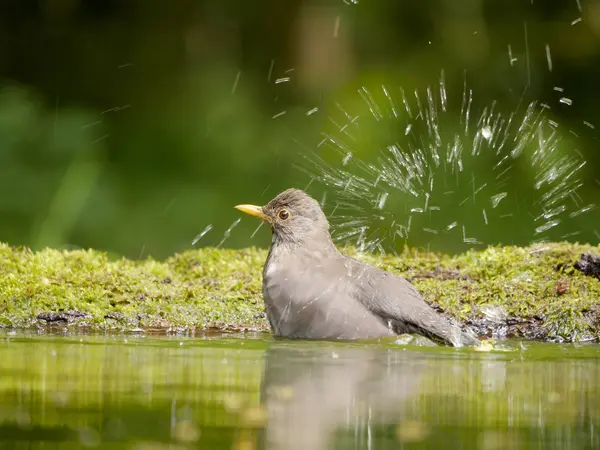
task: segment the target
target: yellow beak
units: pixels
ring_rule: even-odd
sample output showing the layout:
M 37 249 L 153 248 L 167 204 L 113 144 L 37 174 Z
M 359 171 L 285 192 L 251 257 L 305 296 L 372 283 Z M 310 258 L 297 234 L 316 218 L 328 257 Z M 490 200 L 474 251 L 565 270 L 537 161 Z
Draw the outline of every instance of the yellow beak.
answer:
M 241 205 L 236 205 L 235 208 L 243 212 L 261 219 L 268 222 L 270 220 L 268 216 L 264 214 L 262 207 L 253 205 L 243 204 Z

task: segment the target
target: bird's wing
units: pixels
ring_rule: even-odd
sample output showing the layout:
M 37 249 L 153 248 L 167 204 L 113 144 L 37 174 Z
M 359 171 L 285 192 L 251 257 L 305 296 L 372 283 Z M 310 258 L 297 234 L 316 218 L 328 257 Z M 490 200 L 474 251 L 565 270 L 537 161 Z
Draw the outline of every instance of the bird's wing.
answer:
M 424 301 L 414 286 L 404 279 L 391 273 L 363 263 L 353 259 L 352 277 L 357 287 L 355 294 L 366 307 L 374 313 L 392 322 L 397 322 L 406 330 L 416 329 L 428 335 L 445 341 L 455 346 L 475 345 L 480 342 L 474 337 L 462 331 L 459 326 L 437 312 Z

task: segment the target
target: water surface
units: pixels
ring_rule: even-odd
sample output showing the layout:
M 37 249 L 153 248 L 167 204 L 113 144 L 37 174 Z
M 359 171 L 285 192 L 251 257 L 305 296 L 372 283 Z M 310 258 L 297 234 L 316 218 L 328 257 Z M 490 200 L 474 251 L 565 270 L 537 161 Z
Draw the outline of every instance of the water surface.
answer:
M 471 350 L 404 348 L 388 343 L 340 343 L 276 341 L 267 335 L 223 336 L 67 335 L 0 332 L 0 448 L 55 449 L 86 448 L 161 449 L 207 448 L 214 449 L 409 449 L 430 448 L 459 449 L 600 449 L 600 346 L 523 343 L 505 344 L 500 350 L 484 353 Z

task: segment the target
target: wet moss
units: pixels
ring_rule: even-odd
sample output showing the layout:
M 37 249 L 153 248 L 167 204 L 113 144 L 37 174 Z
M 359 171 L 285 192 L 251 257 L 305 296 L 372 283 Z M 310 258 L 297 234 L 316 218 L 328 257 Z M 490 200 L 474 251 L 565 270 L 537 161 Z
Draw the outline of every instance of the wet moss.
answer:
M 99 329 L 121 329 L 150 328 L 173 329 L 184 328 L 269 329 L 264 317 L 261 287 L 261 271 L 266 255 L 265 249 L 231 250 L 208 248 L 184 252 L 164 260 L 110 260 L 105 253 L 92 250 L 69 251 L 48 249 L 37 252 L 0 243 L 0 327 L 87 326 Z M 600 253 L 600 247 L 563 243 L 554 243 L 528 247 L 496 246 L 452 256 L 407 249 L 402 255 L 358 255 L 354 249 L 346 249 L 351 255 L 406 277 L 412 281 L 431 305 L 487 336 L 499 338 L 515 336 L 535 339 L 576 341 L 597 338 L 600 334 L 600 281 L 573 268 L 583 252 Z

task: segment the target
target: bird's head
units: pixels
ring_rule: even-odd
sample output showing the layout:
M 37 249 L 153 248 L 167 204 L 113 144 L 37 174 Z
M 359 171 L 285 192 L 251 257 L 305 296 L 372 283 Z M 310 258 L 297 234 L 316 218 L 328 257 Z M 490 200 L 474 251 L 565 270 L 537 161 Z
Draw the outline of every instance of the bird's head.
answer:
M 283 242 L 298 243 L 324 235 L 329 237 L 329 223 L 318 202 L 301 190 L 297 189 L 288 189 L 278 195 L 265 206 L 245 205 L 236 205 L 237 209 L 251 215 L 258 217 L 270 225 L 275 238 Z

